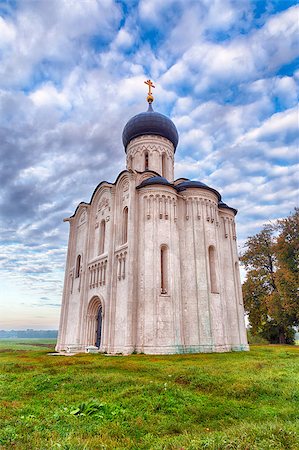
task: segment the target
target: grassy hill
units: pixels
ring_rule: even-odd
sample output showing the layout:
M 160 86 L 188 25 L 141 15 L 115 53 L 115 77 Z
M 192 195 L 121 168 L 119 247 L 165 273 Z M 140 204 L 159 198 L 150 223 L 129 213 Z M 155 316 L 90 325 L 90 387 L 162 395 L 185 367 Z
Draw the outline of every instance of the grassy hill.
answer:
M 0 449 L 11 449 L 150 449 L 239 449 L 258 450 L 279 449 L 298 450 L 299 443 L 299 348 L 288 346 L 256 346 L 246 353 L 157 356 L 134 355 L 113 357 L 102 355 L 48 356 L 47 352 L 53 350 L 53 341 L 26 342 L 0 341 Z

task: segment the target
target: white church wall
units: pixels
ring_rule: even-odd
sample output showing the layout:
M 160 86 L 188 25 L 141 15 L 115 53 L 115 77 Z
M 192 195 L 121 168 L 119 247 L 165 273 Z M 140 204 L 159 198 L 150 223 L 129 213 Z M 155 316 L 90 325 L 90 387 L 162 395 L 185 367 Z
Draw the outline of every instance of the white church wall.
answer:
M 219 224 L 217 218 L 218 200 L 216 196 L 212 194 L 205 201 L 203 207 L 204 228 L 205 240 L 206 242 L 205 249 L 207 285 L 207 290 L 209 298 L 211 332 L 214 348 L 220 351 L 225 348 L 223 344 L 224 337 L 222 307 L 222 297 L 220 275 L 220 271 L 219 254 L 220 250 L 219 246 L 219 242 L 217 238 L 218 226 Z
M 88 221 L 88 215 L 87 206 L 80 206 L 74 218 L 72 218 L 70 237 L 70 249 L 69 270 L 72 274 L 63 301 L 67 310 L 67 314 L 64 318 L 65 334 L 63 338 L 64 342 L 75 349 L 80 347 L 81 302 L 81 299 L 84 287 L 84 277 L 87 254 L 86 249 L 86 244 Z M 78 258 L 80 255 L 80 265 L 78 265 Z
M 132 218 L 130 200 L 130 180 L 127 172 L 118 179 L 115 192 L 114 225 L 113 223 L 114 235 L 112 238 L 113 247 L 112 254 L 113 262 L 111 276 L 111 284 L 112 288 L 110 296 L 111 310 L 111 334 L 112 338 L 110 344 L 110 351 L 114 353 L 121 352 L 127 353 L 127 341 L 131 339 L 128 336 L 128 322 L 129 317 L 128 308 L 130 303 L 128 293 L 128 272 L 130 267 L 129 262 L 129 241 L 132 233 L 131 228 L 131 222 Z M 128 208 L 126 239 L 124 243 L 124 209 Z
M 236 297 L 236 291 L 234 269 L 235 271 L 235 263 L 238 259 L 236 254 L 234 252 L 235 242 L 235 238 L 232 225 L 234 220 L 233 212 L 229 211 L 220 211 L 219 216 L 221 225 L 220 238 L 221 245 L 219 254 L 221 267 L 222 289 L 223 302 L 225 306 L 226 313 L 224 319 L 226 340 L 229 346 L 237 348 L 240 344 L 240 333 L 238 315 L 238 300 Z M 241 319 L 244 321 L 244 314 Z
M 162 175 L 161 163 L 160 161 L 161 157 L 160 153 L 156 147 L 155 144 L 157 142 L 153 141 L 151 142 L 148 138 L 144 143 L 148 153 L 149 153 L 149 170 L 153 170 L 161 175 Z
M 98 303 L 102 305 L 102 310 L 106 309 L 107 288 L 109 275 L 108 264 L 109 243 L 111 210 L 112 205 L 111 194 L 112 187 L 105 183 L 94 194 L 90 208 L 89 221 L 89 226 L 86 231 L 88 236 L 86 241 L 87 253 L 86 265 L 84 266 L 85 272 L 83 292 L 81 304 L 81 316 L 80 339 L 81 345 L 85 348 L 86 345 L 94 345 L 96 336 L 94 331 L 94 335 L 89 331 L 90 325 L 90 313 L 89 309 L 90 301 L 94 298 L 98 298 Z M 102 335 L 105 336 L 106 328 L 104 325 L 105 320 L 103 316 L 103 330 Z M 93 327 L 95 329 L 97 319 L 93 318 Z M 101 235 L 103 231 L 102 226 L 104 222 L 104 236 Z M 106 339 L 102 338 L 101 347 Z M 100 242 L 102 238 L 102 247 L 100 250 Z M 91 313 L 96 317 L 96 311 Z
M 186 289 L 183 294 L 184 302 L 184 307 L 186 311 L 186 324 L 189 328 L 188 335 L 186 342 L 187 351 L 207 351 L 212 349 L 213 339 L 211 325 L 211 298 L 208 285 L 208 260 L 207 256 L 209 237 L 211 233 L 207 220 L 206 211 L 206 203 L 211 199 L 215 202 L 214 195 L 209 192 L 204 191 L 200 191 L 200 197 L 198 190 L 189 189 L 183 192 L 183 196 L 186 200 L 181 204 L 183 225 L 182 230 L 186 242 L 184 254 L 182 254 L 182 260 L 189 263 L 183 264 L 182 271 L 182 276 L 184 280 L 182 284 Z
M 213 240 L 213 228 L 208 220 L 209 218 L 206 212 L 207 208 L 207 204 L 211 201 L 215 201 L 214 195 L 209 192 L 202 191 L 200 200 L 196 202 L 199 207 L 200 205 L 200 220 L 196 219 L 195 212 L 193 208 L 194 231 L 196 239 L 195 260 L 197 263 L 198 301 L 199 330 L 200 336 L 200 344 L 204 350 L 213 349 L 214 341 L 213 328 L 212 326 L 211 295 L 209 283 L 209 271 L 208 250 L 209 246 Z
M 192 219 L 190 221 L 186 219 L 186 211 L 185 200 L 179 198 L 178 207 L 178 212 L 179 240 L 181 259 L 181 271 L 180 269 L 182 284 L 181 296 L 183 307 L 182 316 L 183 314 L 183 327 L 184 343 L 188 349 L 200 342 L 199 328 L 198 305 L 198 285 L 196 263 L 194 256 L 195 247 L 194 236 L 192 225 Z
M 174 249 L 175 237 L 172 233 L 172 226 L 171 228 L 172 218 L 170 208 L 173 197 L 171 190 L 160 188 L 156 194 L 154 203 L 155 211 L 155 224 L 156 228 L 155 232 L 156 238 L 153 243 L 156 264 L 155 291 L 155 297 L 154 302 L 155 306 L 156 332 L 156 346 L 159 348 L 168 347 L 172 347 L 176 345 L 175 338 L 177 325 L 177 318 L 175 312 L 178 295 L 175 283 L 175 275 L 177 271 Z M 164 290 L 161 284 L 162 270 L 164 281 Z M 163 270 L 161 267 L 161 259 L 164 259 Z
M 72 241 L 73 229 L 74 227 L 71 220 L 67 219 L 70 223 L 68 244 L 67 257 L 65 269 L 65 273 L 64 282 L 62 302 L 59 327 L 57 343 L 55 347 L 56 351 L 60 351 L 65 348 L 66 338 L 66 334 L 67 330 L 66 326 L 68 314 L 70 299 L 70 294 L 72 287 L 73 280 L 74 274 L 72 269 L 71 271 L 71 263 L 73 256 L 73 248 Z
M 127 305 L 126 309 L 127 313 L 126 338 L 126 352 L 129 353 L 134 352 L 136 343 L 137 313 L 137 289 L 138 269 L 137 250 L 139 242 L 138 241 L 138 236 L 136 232 L 138 228 L 139 219 L 138 200 L 136 190 L 136 175 L 129 172 L 128 177 L 129 184 L 127 204 L 128 210 L 127 239 L 128 251 L 126 264 L 127 300 Z
M 177 214 L 177 208 L 178 200 L 176 194 L 169 199 L 169 230 L 171 238 L 170 252 L 171 260 L 170 258 L 171 263 L 169 269 L 169 274 L 172 280 L 173 294 L 173 310 L 174 332 L 174 342 L 176 351 L 180 353 L 184 344 L 184 336 L 183 309 L 181 293 L 182 291 L 181 276 L 181 255 L 179 243 L 180 235 Z
M 139 191 L 139 244 L 139 253 L 138 258 L 139 272 L 138 312 L 139 332 L 137 338 L 137 350 L 144 352 L 145 346 L 154 347 L 155 339 L 154 324 L 156 319 L 155 314 L 155 296 L 157 287 L 156 274 L 158 268 L 154 243 L 156 238 L 155 216 L 154 203 L 154 191 L 151 196 L 145 196 L 144 193 Z M 147 261 L 151 261 L 150 265 Z
M 138 310 L 139 324 L 137 336 L 138 350 L 148 353 L 164 353 L 175 352 L 175 348 L 181 344 L 180 315 L 179 309 L 180 293 L 180 285 L 177 281 L 177 277 L 180 271 L 177 227 L 175 223 L 175 209 L 176 195 L 171 188 L 150 186 L 139 191 L 139 209 L 140 213 L 139 236 L 139 286 L 138 297 L 139 301 Z M 161 289 L 161 246 L 166 248 L 167 260 L 167 267 L 165 276 L 167 277 L 167 287 L 163 293 Z

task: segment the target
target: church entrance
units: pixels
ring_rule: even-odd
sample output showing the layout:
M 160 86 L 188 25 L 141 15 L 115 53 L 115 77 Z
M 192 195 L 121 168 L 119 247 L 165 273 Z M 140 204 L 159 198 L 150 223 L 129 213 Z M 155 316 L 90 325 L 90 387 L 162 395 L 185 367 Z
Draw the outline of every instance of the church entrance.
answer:
M 86 342 L 85 340 L 87 346 L 95 346 L 100 348 L 102 342 L 103 320 L 103 304 L 101 300 L 97 295 L 90 300 L 87 311 L 86 318 Z
M 101 341 L 102 323 L 102 305 L 100 305 L 98 310 L 97 319 L 96 337 L 96 344 L 95 342 L 96 347 L 100 348 Z

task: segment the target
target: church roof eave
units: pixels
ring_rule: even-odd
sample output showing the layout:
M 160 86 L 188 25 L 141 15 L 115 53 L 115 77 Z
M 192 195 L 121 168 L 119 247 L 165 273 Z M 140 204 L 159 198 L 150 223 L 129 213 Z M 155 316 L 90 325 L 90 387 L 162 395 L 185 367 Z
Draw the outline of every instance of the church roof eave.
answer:
M 232 211 L 233 211 L 233 212 L 235 216 L 238 212 L 238 210 L 234 208 L 229 206 L 225 203 L 223 201 L 219 201 L 218 206 L 219 209 L 228 209 Z
M 83 207 L 87 207 L 91 205 L 90 204 L 85 202 L 80 202 L 76 208 L 75 211 L 72 216 L 69 217 L 65 219 L 63 219 L 64 222 L 69 221 L 76 216 L 77 213 L 79 209 Z
M 172 183 L 168 182 L 166 178 L 160 176 L 160 175 L 156 175 L 158 176 L 150 177 L 142 181 L 136 188 L 136 189 L 140 189 L 146 187 L 154 185 L 161 185 L 173 188 L 174 190 L 174 186 Z
M 219 202 L 220 200 L 221 202 L 221 196 L 219 192 L 213 188 L 212 188 L 201 182 L 199 181 L 187 180 L 175 185 L 175 189 L 179 192 L 185 191 L 185 190 L 194 188 L 197 189 L 207 190 L 213 192 L 217 197 Z

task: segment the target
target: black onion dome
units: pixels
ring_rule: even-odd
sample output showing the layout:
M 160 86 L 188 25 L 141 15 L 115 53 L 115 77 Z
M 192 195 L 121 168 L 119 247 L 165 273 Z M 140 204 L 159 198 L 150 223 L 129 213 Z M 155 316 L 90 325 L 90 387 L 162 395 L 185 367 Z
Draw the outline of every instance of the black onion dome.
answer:
M 218 204 L 218 206 L 219 208 L 228 209 L 232 210 L 234 213 L 234 215 L 236 215 L 238 211 L 238 210 L 229 206 L 225 203 L 223 201 L 219 201 Z
M 172 142 L 174 146 L 174 149 L 176 149 L 178 142 L 178 133 L 176 128 L 173 122 L 166 116 L 160 113 L 154 111 L 150 103 L 147 111 L 136 115 L 129 120 L 126 125 L 123 131 L 122 138 L 125 149 L 131 140 L 139 136 L 146 135 L 158 135 L 166 138 Z
M 180 183 L 175 186 L 175 189 L 179 192 L 183 191 L 189 188 L 196 188 L 205 189 L 211 191 L 217 195 L 219 201 L 221 200 L 221 196 L 218 191 L 214 189 L 199 181 L 187 180 L 189 181 L 184 181 Z
M 139 188 L 140 188 L 151 185 L 165 185 L 173 187 L 174 186 L 170 183 L 168 181 L 166 178 L 159 176 L 156 176 L 148 178 L 144 180 L 143 180 L 139 186 L 136 187 Z

